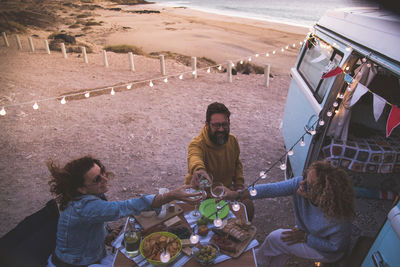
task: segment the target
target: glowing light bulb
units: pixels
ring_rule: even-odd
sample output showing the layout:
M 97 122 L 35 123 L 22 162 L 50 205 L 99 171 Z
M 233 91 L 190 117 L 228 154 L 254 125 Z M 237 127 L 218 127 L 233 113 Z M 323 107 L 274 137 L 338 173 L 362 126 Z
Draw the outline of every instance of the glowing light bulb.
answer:
M 248 61 L 251 62 L 252 60 L 251 56 L 250 58 L 249 56 Z
M 274 54 L 277 52 L 274 50 L 273 53 Z
M 240 209 L 240 205 L 236 200 L 232 205 L 232 210 L 235 211 L 239 211 Z
M 255 57 L 258 57 L 259 55 L 260 54 L 255 54 Z
M 114 88 L 112 88 L 110 93 L 111 95 L 115 95 L 115 93 Z
M 366 58 L 363 58 L 362 61 L 363 62 L 365 63 L 367 60 Z
M 85 97 L 88 98 L 90 97 L 90 93 L 88 91 L 86 94 L 85 92 Z
M 265 171 L 261 171 L 259 175 L 261 179 L 266 179 L 267 177 L 267 175 Z
M 179 77 L 180 80 L 184 79 L 183 78 L 183 74 L 180 74 Z
M 150 81 L 149 84 L 150 87 L 153 87 L 154 85 L 152 81 Z
M 288 44 L 285 48 L 285 49 L 289 49 L 289 48 Z
M 235 64 L 233 63 L 230 65 L 233 67 L 235 67 Z
M 62 104 L 66 104 L 66 100 L 64 96 L 60 102 Z
M 221 227 L 222 225 L 222 220 L 220 218 L 216 217 L 213 222 L 216 227 Z
M 163 254 L 162 252 L 160 256 L 160 261 L 164 263 L 165 263 L 169 262 L 170 258 L 170 253 L 168 251 L 164 250 Z
M 303 136 L 300 142 L 300 146 L 304 147 L 306 144 Z
M 269 53 L 266 53 L 266 56 L 269 57 Z
M 348 91 L 352 91 L 352 90 L 351 86 L 348 86 L 347 89 Z
M 208 68 L 207 71 L 207 73 L 210 73 L 210 68 Z
M 330 111 L 328 111 L 327 114 L 328 117 L 330 117 L 334 114 Z
M 339 113 L 338 112 L 338 110 L 335 110 L 335 114 Z
M 302 45 L 304 43 L 301 41 L 300 40 L 299 45 Z
M 310 132 L 311 135 L 315 135 L 316 133 L 316 131 L 313 127 Z
M 293 42 L 292 47 L 295 48 L 296 46 L 295 42 L 294 44 Z
M 351 68 L 348 66 L 344 69 L 347 71 Z
M 281 52 L 284 52 L 284 48 L 281 48 Z
M 192 75 L 196 75 L 196 71 L 194 70 L 192 73 Z
M 324 120 L 320 120 L 319 123 L 320 126 L 323 126 L 325 124 Z
M 337 42 L 336 44 L 334 41 L 333 46 L 337 46 Z
M 251 196 L 256 196 L 257 195 L 257 191 L 253 186 L 252 188 L 249 193 L 250 193 Z
M 36 101 L 33 106 L 33 109 L 36 110 L 40 107 L 38 105 Z
M 199 236 L 193 232 L 190 237 L 190 242 L 193 244 L 197 244 L 199 241 Z
M 339 99 L 343 99 L 344 98 L 344 94 L 341 93 L 339 96 Z
M 336 100 L 333 104 L 333 107 L 338 107 L 338 102 Z
M 4 107 L 2 107 L 1 111 L 0 109 L 0 114 L 1 116 L 5 116 L 6 114 L 6 112 Z
M 166 77 L 164 80 L 165 84 L 166 83 L 168 82 L 168 78 Z
M 350 47 L 346 47 L 346 51 L 351 51 L 351 48 Z
M 130 88 L 131 90 L 132 84 L 128 84 L 126 87 L 129 91 Z
M 292 149 L 290 150 L 286 153 L 290 156 L 291 156 L 295 153 L 294 152 Z
M 218 67 L 218 70 L 221 70 L 222 68 L 222 66 L 220 64 Z
M 281 163 L 280 166 L 281 171 L 282 170 L 286 170 L 286 164 L 285 163 Z

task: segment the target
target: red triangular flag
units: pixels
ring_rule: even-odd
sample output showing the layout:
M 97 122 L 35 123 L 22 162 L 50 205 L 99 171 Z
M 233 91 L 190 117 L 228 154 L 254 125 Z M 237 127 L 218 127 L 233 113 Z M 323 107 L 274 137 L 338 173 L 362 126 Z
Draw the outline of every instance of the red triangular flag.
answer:
M 336 68 L 323 75 L 322 78 L 323 79 L 335 76 L 343 72 L 343 71 L 340 67 L 336 67 Z
M 393 130 L 399 125 L 400 125 L 400 108 L 394 105 L 392 105 L 392 108 L 388 117 L 386 128 L 386 137 L 389 137 Z

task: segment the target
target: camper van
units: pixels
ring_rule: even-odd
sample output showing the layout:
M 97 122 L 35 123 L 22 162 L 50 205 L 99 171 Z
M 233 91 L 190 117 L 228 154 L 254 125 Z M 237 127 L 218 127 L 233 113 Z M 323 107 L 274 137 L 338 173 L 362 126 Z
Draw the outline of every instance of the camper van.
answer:
M 295 66 L 290 70 L 291 79 L 281 129 L 287 153 L 286 160 L 286 178 L 300 176 L 311 163 L 317 160 L 325 160 L 336 166 L 346 170 L 358 192 L 383 192 L 394 195 L 400 192 L 400 126 L 396 128 L 400 123 L 400 15 L 377 8 L 354 8 L 329 11 L 318 21 L 304 41 Z M 364 261 L 362 266 L 400 266 L 400 207 L 398 202 L 391 212 L 391 218 L 386 223 Z

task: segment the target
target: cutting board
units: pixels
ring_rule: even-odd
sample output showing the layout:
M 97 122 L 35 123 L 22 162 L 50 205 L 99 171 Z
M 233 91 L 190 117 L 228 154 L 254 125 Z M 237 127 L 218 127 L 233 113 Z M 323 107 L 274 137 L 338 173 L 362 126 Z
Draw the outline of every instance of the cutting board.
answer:
M 134 216 L 136 220 L 136 222 L 140 224 L 144 231 L 149 229 L 164 222 L 173 217 L 179 215 L 183 213 L 183 209 L 178 205 L 174 203 L 175 207 L 173 212 L 170 212 L 167 207 L 166 214 L 166 216 L 162 218 L 158 218 L 156 214 L 154 212 L 154 215 L 149 217 L 144 216 L 141 214 L 137 215 L 139 216 Z

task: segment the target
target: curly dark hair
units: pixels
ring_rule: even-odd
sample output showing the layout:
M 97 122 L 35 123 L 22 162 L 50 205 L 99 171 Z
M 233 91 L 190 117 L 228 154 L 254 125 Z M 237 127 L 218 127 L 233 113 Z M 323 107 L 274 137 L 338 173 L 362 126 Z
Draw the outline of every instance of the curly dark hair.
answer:
M 60 167 L 58 163 L 50 159 L 46 163 L 46 164 L 52 176 L 49 182 L 50 188 L 50 192 L 55 196 L 56 200 L 59 205 L 60 210 L 64 210 L 67 206 L 68 202 L 80 195 L 77 189 L 84 185 L 84 176 L 96 163 L 100 168 L 102 173 L 108 174 L 105 169 L 104 165 L 99 160 L 94 158 L 90 156 L 86 156 L 81 158 L 74 160 L 68 163 L 62 168 Z
M 231 114 L 228 108 L 223 104 L 218 102 L 215 102 L 208 105 L 206 113 L 206 121 L 208 124 L 211 120 L 211 116 L 218 113 L 225 114 L 229 122 L 230 114 Z
M 346 172 L 342 169 L 333 167 L 329 162 L 318 161 L 311 164 L 308 170 L 315 170 L 317 178 L 317 181 L 312 186 L 310 190 L 312 202 L 322 209 L 322 210 L 327 217 L 333 219 L 353 218 L 355 214 L 354 211 L 354 204 L 355 194 L 354 189 Z

